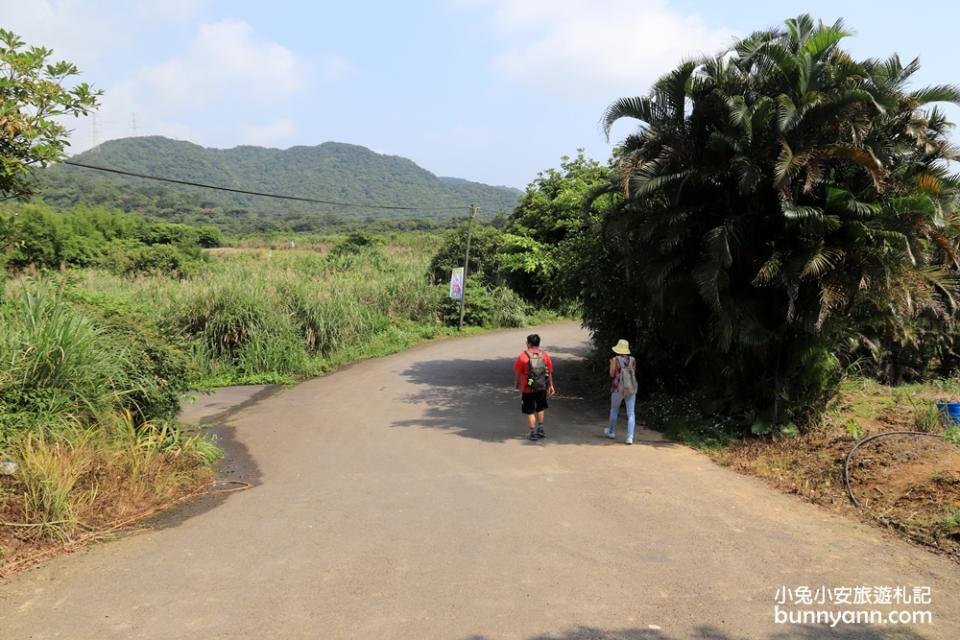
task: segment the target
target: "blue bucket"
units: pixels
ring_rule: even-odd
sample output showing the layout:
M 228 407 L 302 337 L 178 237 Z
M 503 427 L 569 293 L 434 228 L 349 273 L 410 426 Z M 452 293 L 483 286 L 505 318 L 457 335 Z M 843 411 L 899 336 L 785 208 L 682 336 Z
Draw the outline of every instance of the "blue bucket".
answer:
M 955 424 L 960 424 L 960 402 L 945 402 L 939 401 L 935 404 L 940 412 L 946 415 L 950 423 Z

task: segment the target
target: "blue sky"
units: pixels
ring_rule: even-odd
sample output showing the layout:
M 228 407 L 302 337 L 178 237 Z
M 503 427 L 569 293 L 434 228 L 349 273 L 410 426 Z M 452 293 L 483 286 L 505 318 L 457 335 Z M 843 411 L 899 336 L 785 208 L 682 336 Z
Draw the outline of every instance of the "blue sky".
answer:
M 434 0 L 329 2 L 181 0 L 0 0 L 0 26 L 17 32 L 32 44 L 43 44 L 81 67 L 83 79 L 106 91 L 97 121 L 74 122 L 73 150 L 84 150 L 97 141 L 132 135 L 161 134 L 215 147 L 255 144 L 284 148 L 333 140 L 364 145 L 377 151 L 408 157 L 434 173 L 523 188 L 540 170 L 557 165 L 561 156 L 585 147 L 588 155 L 606 161 L 611 148 L 597 125 L 604 108 L 617 97 L 645 93 L 651 82 L 685 56 L 715 52 L 740 36 L 805 11 L 829 23 L 842 16 L 856 33 L 845 45 L 857 56 L 919 56 L 923 65 L 917 83 L 960 83 L 955 54 L 960 11 L 953 2 L 929 1 L 917 7 L 908 3 L 725 0 Z M 629 131 L 631 124 L 619 123 L 612 143 Z

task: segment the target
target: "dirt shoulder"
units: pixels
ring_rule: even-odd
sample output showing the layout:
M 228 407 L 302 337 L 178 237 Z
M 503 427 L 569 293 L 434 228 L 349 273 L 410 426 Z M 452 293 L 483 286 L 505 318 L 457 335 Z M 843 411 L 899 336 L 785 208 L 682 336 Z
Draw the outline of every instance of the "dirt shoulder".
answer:
M 799 437 L 776 440 L 746 440 L 708 453 L 719 464 L 763 479 L 779 490 L 796 495 L 836 512 L 885 528 L 928 549 L 932 548 L 960 563 L 960 446 L 938 438 L 901 435 L 880 438 L 867 442 L 857 450 L 850 462 L 850 488 L 863 507 L 861 511 L 851 504 L 845 487 L 843 469 L 848 454 L 858 441 L 880 433 L 924 429 L 934 433 L 944 433 L 943 425 L 936 424 L 934 402 L 950 396 L 951 390 L 936 384 L 891 388 L 865 380 L 845 385 L 820 428 Z

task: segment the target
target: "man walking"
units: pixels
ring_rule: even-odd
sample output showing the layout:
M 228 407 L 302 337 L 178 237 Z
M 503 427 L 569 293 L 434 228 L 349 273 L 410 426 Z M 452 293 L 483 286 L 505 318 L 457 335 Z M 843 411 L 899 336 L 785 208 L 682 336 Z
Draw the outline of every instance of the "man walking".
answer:
M 521 391 L 522 397 L 521 411 L 527 416 L 529 431 L 528 440 L 535 441 L 545 437 L 543 424 L 546 410 L 548 406 L 547 399 L 555 394 L 553 382 L 553 365 L 549 355 L 540 349 L 540 335 L 532 334 L 526 338 L 526 350 L 521 353 L 514 364 L 515 380 L 515 388 Z

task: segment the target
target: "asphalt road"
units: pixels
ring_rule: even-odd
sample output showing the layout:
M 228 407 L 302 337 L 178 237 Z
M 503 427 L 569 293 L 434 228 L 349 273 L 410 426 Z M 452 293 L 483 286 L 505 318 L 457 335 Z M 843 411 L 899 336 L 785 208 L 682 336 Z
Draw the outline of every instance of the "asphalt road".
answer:
M 286 390 L 227 390 L 187 408 L 188 417 L 221 423 L 230 455 L 225 473 L 256 484 L 252 490 L 203 500 L 161 518 L 155 526 L 53 561 L 0 584 L 0 638 L 136 639 L 410 638 L 571 640 L 575 638 L 679 639 L 960 638 L 960 571 L 955 564 L 714 465 L 706 457 L 643 431 L 632 447 L 600 437 L 606 407 L 571 394 L 587 336 L 573 323 L 539 329 L 556 361 L 559 396 L 549 409 L 546 441 L 528 443 L 510 368 L 528 331 L 509 331 L 431 343 L 392 357 L 369 361 Z M 932 604 L 899 606 L 899 610 L 932 610 L 933 624 L 816 625 L 776 624 L 774 608 L 779 587 L 862 587 L 930 587 Z M 891 607 L 842 605 L 844 611 Z

